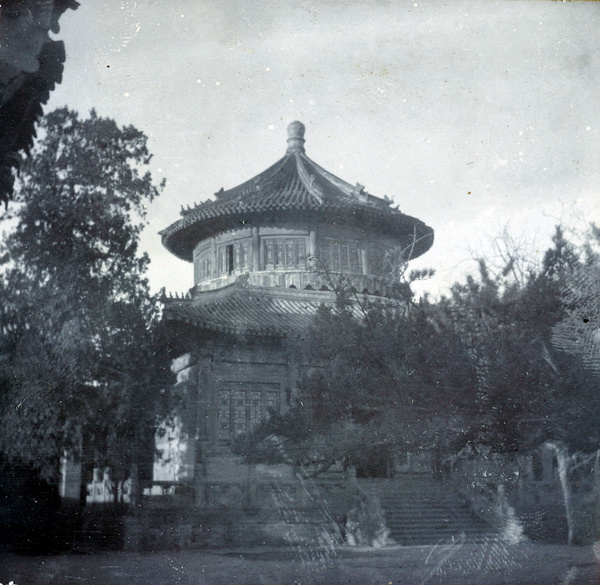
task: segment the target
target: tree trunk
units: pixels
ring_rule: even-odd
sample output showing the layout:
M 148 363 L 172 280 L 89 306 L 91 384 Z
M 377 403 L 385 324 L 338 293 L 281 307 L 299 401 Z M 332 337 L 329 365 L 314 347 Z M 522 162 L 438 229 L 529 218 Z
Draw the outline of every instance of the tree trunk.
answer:
M 130 514 L 137 515 L 141 507 L 141 487 L 139 477 L 138 465 L 135 461 L 130 464 L 130 480 L 131 484 L 130 491 Z
M 124 550 L 131 552 L 139 552 L 143 550 L 144 530 L 141 512 L 141 501 L 140 484 L 138 474 L 138 464 L 133 461 L 130 465 L 130 497 L 129 512 L 124 521 Z
M 506 487 L 504 483 L 500 483 L 497 487 L 497 495 L 500 517 L 503 531 L 502 536 L 503 540 L 512 544 L 516 544 L 523 541 L 523 528 L 522 524 L 517 517 L 514 509 L 510 504 L 506 492 Z
M 594 515 L 595 513 L 594 522 L 594 539 L 596 542 L 600 541 L 600 449 L 596 451 L 594 467 Z
M 568 531 L 568 545 L 573 544 L 575 531 L 573 507 L 571 488 L 568 478 L 568 474 L 571 461 L 567 447 L 561 443 L 547 443 L 548 446 L 553 449 L 557 458 L 559 478 L 565 507 L 565 511 Z

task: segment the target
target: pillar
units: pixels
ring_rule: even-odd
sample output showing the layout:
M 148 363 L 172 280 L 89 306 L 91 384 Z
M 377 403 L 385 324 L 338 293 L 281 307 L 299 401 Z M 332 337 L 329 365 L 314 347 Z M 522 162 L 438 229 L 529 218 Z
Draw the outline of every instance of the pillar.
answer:
M 309 257 L 316 257 L 317 255 L 317 235 L 316 230 L 317 229 L 313 228 L 309 230 L 309 247 L 308 254 L 309 252 Z
M 81 494 L 82 472 L 82 467 L 80 461 L 76 461 L 72 453 L 65 451 L 65 454 L 61 457 L 60 466 L 60 476 L 59 491 L 60 497 L 64 500 L 71 500 L 79 504 Z
M 260 264 L 260 246 L 259 227 L 252 227 L 252 269 L 255 273 L 261 270 Z
M 218 263 L 216 243 L 215 238 L 211 238 L 211 250 L 210 254 L 211 256 L 211 264 L 210 266 L 211 278 L 215 278 L 218 277 Z
M 367 247 L 363 246 L 361 249 L 362 271 L 363 275 L 368 275 L 369 273 L 368 252 Z

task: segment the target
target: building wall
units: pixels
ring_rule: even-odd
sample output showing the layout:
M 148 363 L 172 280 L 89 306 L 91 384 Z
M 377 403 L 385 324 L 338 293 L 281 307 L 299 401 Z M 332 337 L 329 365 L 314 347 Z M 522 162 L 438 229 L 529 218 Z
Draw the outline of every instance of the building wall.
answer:
M 242 274 L 250 274 L 252 283 L 262 286 L 276 286 L 304 288 L 308 285 L 321 286 L 319 272 L 325 271 L 334 274 L 349 275 L 362 284 L 365 276 L 384 278 L 389 275 L 390 268 L 385 261 L 398 245 L 393 239 L 365 233 L 340 226 L 330 225 L 309 226 L 301 225 L 289 225 L 280 227 L 247 228 L 227 232 L 201 242 L 196 247 L 193 254 L 194 270 L 194 282 L 197 290 L 213 290 L 229 284 Z
M 289 408 L 291 396 L 297 382 L 301 366 L 298 361 L 302 352 L 296 344 L 272 338 L 258 338 L 242 339 L 224 335 L 211 341 L 199 340 L 195 350 L 174 360 L 172 368 L 177 377 L 176 391 L 181 395 L 184 404 L 178 417 L 169 423 L 169 432 L 160 437 L 158 447 L 165 454 L 155 464 L 155 481 L 194 484 L 196 477 L 205 477 L 214 466 L 210 467 L 207 462 L 210 457 L 229 453 L 229 448 L 237 436 L 249 432 L 268 416 L 271 409 L 280 413 Z
M 162 481 L 163 488 L 155 488 L 154 497 L 147 507 L 143 526 L 134 528 L 132 533 L 138 533 L 136 548 L 152 548 L 265 544 L 286 544 L 313 541 L 324 531 L 329 531 L 336 538 L 341 538 L 346 514 L 352 500 L 352 486 L 342 469 L 334 470 L 315 481 L 303 480 L 293 467 L 285 464 L 271 465 L 250 464 L 230 450 L 237 433 L 251 430 L 259 421 L 269 415 L 268 407 L 283 413 L 289 407 L 299 378 L 310 366 L 304 357 L 302 346 L 293 341 L 255 337 L 246 339 L 221 336 L 208 340 L 199 340 L 195 349 L 174 361 L 172 366 L 184 404 L 168 451 L 170 462 L 158 461 L 155 467 L 155 483 Z M 165 524 L 173 526 L 170 534 L 164 531 Z

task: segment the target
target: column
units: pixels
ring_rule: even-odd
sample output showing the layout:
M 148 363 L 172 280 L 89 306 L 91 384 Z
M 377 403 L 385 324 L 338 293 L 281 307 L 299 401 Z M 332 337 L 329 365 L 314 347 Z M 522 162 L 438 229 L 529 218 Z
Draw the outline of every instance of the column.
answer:
M 79 506 L 81 496 L 82 470 L 81 462 L 75 459 L 74 455 L 70 451 L 65 451 L 60 461 L 60 476 L 59 491 L 60 497 L 67 500 L 71 500 Z
M 260 244 L 259 227 L 252 227 L 252 271 L 257 272 L 261 270 L 260 264 Z
M 210 266 L 211 278 L 215 279 L 218 275 L 218 263 L 216 243 L 215 238 L 211 238 L 211 250 L 210 254 L 211 256 L 211 264 Z
M 316 228 L 312 228 L 309 232 L 309 249 L 308 251 L 309 257 L 313 257 L 317 256 L 317 237 Z
M 194 285 L 198 284 L 200 281 L 200 269 L 198 259 L 197 248 L 196 248 L 193 253 L 193 263 L 194 281 Z
M 362 271 L 363 275 L 368 275 L 369 273 L 368 253 L 366 245 L 363 245 L 361 249 Z

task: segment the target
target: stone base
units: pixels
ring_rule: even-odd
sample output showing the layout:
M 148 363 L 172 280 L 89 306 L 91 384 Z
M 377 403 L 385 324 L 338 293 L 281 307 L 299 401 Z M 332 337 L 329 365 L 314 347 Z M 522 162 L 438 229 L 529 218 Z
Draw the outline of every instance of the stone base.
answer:
M 129 550 L 150 550 L 300 545 L 317 541 L 341 543 L 346 513 L 350 506 L 352 492 L 347 481 L 340 473 L 336 478 L 326 478 L 308 485 L 300 479 L 286 477 L 289 481 L 283 481 L 279 478 L 268 483 L 252 482 L 248 485 L 208 483 L 201 487 L 202 497 L 190 498 L 187 503 L 171 501 L 167 497 L 146 501 L 141 516 L 127 519 L 124 525 L 124 545 Z

